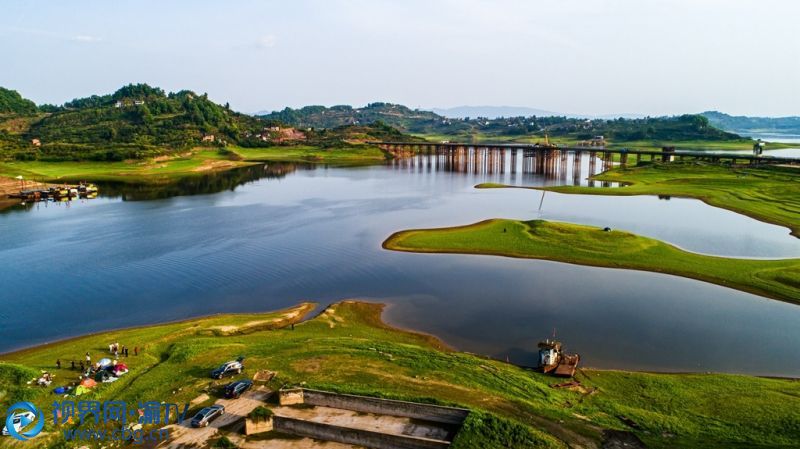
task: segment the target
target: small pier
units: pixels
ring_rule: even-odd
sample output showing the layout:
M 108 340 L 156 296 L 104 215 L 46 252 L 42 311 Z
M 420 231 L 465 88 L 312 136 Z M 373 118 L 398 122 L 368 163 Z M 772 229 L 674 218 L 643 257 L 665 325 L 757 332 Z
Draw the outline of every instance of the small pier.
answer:
M 24 203 L 28 202 L 49 201 L 69 201 L 80 198 L 95 198 L 98 193 L 98 189 L 94 184 L 88 183 L 82 183 L 70 185 L 66 184 L 59 185 L 27 180 L 21 177 L 15 179 L 5 178 L 0 178 L 0 199 L 4 199 L 8 202 L 20 202 Z

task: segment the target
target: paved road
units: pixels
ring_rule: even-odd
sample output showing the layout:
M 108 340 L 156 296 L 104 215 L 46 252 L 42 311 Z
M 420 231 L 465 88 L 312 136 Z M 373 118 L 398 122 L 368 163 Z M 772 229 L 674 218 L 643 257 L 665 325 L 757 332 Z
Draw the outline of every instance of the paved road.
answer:
M 166 449 L 177 449 L 189 447 L 202 447 L 211 439 L 215 438 L 219 432 L 219 428 L 224 427 L 242 419 L 254 409 L 260 405 L 264 405 L 266 400 L 272 392 L 268 389 L 261 387 L 246 393 L 238 399 L 219 399 L 214 403 L 225 406 L 225 414 L 215 420 L 207 427 L 196 429 L 190 427 L 191 418 L 180 423 L 164 427 L 170 431 L 170 440 L 157 446 Z

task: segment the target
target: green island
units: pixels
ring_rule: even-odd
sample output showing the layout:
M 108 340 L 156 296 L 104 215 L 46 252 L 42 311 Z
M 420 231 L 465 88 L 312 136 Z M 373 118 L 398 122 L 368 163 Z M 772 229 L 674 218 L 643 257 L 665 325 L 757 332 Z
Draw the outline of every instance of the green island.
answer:
M 411 252 L 479 254 L 550 260 L 582 265 L 647 271 L 670 274 L 696 279 L 790 302 L 800 303 L 800 259 L 762 260 L 740 259 L 710 256 L 688 252 L 660 241 L 626 232 L 573 224 L 540 220 L 524 221 L 501 219 L 493 219 L 465 226 L 445 228 L 400 231 L 389 237 L 382 245 L 387 249 Z
M 209 379 L 209 371 L 228 359 L 244 355 L 248 376 L 263 368 L 279 373 L 266 385 L 272 389 L 298 384 L 332 391 L 465 407 L 473 410 L 451 446 L 455 448 L 599 448 L 610 430 L 632 432 L 651 448 L 792 447 L 800 430 L 800 385 L 799 381 L 721 374 L 659 374 L 582 369 L 576 375 L 579 384 L 569 388 L 552 388 L 558 379 L 496 360 L 451 350 L 435 337 L 390 327 L 381 321 L 382 304 L 346 301 L 330 305 L 314 318 L 304 321 L 316 307 L 310 302 L 272 313 L 219 315 L 173 323 L 103 332 L 36 347 L 0 356 L 0 400 L 4 405 L 27 399 L 48 411 L 55 397 L 48 390 L 28 383 L 46 369 L 55 376 L 54 386 L 78 380 L 78 372 L 69 369 L 69 360 L 81 360 L 88 350 L 95 360 L 107 354 L 109 342 L 117 342 L 139 350 L 123 360 L 131 370 L 114 383 L 98 385 L 80 399 L 153 400 L 191 404 L 190 413 L 214 402 L 220 395 L 217 386 L 228 382 Z M 69 447 L 50 418 L 36 443 L 51 448 Z M 55 360 L 62 361 L 62 369 L 55 369 Z

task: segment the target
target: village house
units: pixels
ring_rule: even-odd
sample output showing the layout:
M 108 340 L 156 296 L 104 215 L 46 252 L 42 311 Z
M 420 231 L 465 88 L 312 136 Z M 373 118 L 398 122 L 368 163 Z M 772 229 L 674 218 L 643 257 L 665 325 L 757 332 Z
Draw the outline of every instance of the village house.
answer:
M 202 142 L 214 142 L 215 140 L 215 136 L 211 134 L 210 134 L 202 137 Z
M 116 101 L 114 105 L 116 109 L 117 108 L 121 108 L 123 105 L 122 101 Z
M 35 138 L 31 140 L 32 145 L 36 147 L 40 147 L 41 145 L 40 139 L 36 138 Z
M 134 104 L 138 106 L 146 104 L 144 100 L 136 100 L 135 99 Z

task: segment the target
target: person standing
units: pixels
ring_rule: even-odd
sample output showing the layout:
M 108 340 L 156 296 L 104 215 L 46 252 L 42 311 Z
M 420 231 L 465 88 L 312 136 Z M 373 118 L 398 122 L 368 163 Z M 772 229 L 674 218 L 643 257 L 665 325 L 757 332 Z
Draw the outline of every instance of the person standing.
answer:
M 71 370 L 75 370 L 75 364 L 74 360 L 71 360 Z
M 138 356 L 138 346 L 134 347 L 134 355 L 137 356 Z
M 61 369 L 61 363 L 60 359 L 57 359 L 56 364 L 57 368 L 60 369 Z

